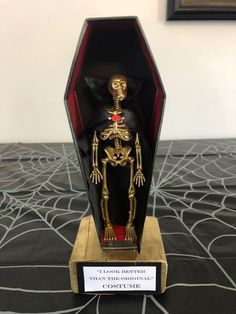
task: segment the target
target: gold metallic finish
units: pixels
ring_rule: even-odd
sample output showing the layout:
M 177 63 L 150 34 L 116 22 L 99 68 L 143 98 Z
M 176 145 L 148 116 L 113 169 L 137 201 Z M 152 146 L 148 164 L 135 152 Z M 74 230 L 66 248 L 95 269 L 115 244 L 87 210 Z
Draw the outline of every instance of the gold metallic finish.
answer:
M 116 238 L 109 215 L 109 192 L 107 182 L 107 165 L 109 164 L 113 167 L 119 166 L 123 167 L 128 164 L 130 168 L 130 180 L 128 192 L 129 204 L 129 216 L 125 231 L 125 240 L 130 241 L 136 241 L 136 235 L 134 225 L 134 221 L 136 214 L 136 207 L 137 201 L 135 195 L 135 184 L 139 187 L 143 185 L 145 181 L 145 178 L 142 172 L 142 151 L 138 133 L 136 133 L 135 145 L 136 159 L 131 155 L 132 147 L 128 145 L 123 146 L 122 141 L 127 142 L 131 141 L 133 137 L 130 131 L 126 126 L 122 118 L 119 122 L 113 122 L 99 134 L 98 139 L 96 131 L 94 131 L 93 139 L 91 144 L 92 150 L 92 170 L 90 176 L 92 183 L 99 184 L 102 180 L 101 195 L 101 199 L 100 204 L 105 228 L 104 233 L 104 241 L 114 241 Z M 124 76 L 116 75 L 111 77 L 108 83 L 108 88 L 112 95 L 113 96 L 114 104 L 113 108 L 106 109 L 111 116 L 116 115 L 122 115 L 123 111 L 119 103 L 127 97 L 127 80 Z M 101 159 L 102 167 L 102 175 L 99 170 L 98 165 L 98 154 L 99 137 L 103 142 L 109 140 L 115 146 L 107 146 L 104 148 L 105 158 Z M 134 176 L 134 166 L 136 160 L 136 171 Z M 116 193 L 120 193 L 118 189 Z
M 118 108 L 119 108 L 120 105 L 119 102 L 120 101 L 124 100 L 127 96 L 127 80 L 125 76 L 121 75 L 113 75 L 109 80 L 108 85 L 108 89 L 112 95 L 115 103 L 115 107 Z
M 98 168 L 98 145 L 99 141 L 96 134 L 96 131 L 94 131 L 94 134 L 92 142 L 92 171 L 90 175 L 91 182 L 96 184 L 98 183 L 103 179 L 102 175 Z
M 136 200 L 135 195 L 134 176 L 134 169 L 133 171 L 134 165 L 134 159 L 133 157 L 129 157 L 130 167 L 130 184 L 128 194 L 130 204 L 130 208 L 128 222 L 126 226 L 126 229 L 125 240 L 135 240 L 136 238 L 136 234 L 134 228 L 133 222 L 136 214 Z
M 134 180 L 135 184 L 139 187 L 143 185 L 145 181 L 145 178 L 142 172 L 142 154 L 141 147 L 139 139 L 138 133 L 136 133 L 136 138 L 135 142 L 136 154 L 137 170 L 135 176 L 134 175 Z
M 108 208 L 109 194 L 108 188 L 107 185 L 107 177 L 106 170 L 107 164 L 109 161 L 108 157 L 104 159 L 102 159 L 102 170 L 103 176 L 102 193 L 101 204 L 102 214 L 105 226 L 104 240 L 107 241 L 111 241 L 116 239 L 115 233 L 114 233 L 111 222 L 110 221 Z
M 114 123 L 110 125 L 105 129 L 101 132 L 99 136 L 101 140 L 107 140 L 107 139 L 111 140 L 115 138 L 119 138 L 124 141 L 129 141 L 132 139 L 132 135 L 128 129 L 125 126 L 123 122 L 119 123 Z

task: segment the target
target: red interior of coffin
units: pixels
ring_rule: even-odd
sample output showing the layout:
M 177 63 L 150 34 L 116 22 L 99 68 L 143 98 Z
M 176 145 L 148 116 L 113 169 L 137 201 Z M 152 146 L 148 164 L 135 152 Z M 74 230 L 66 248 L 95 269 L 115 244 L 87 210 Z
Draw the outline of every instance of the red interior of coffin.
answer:
M 113 230 L 116 236 L 116 239 L 119 241 L 124 241 L 125 239 L 125 226 L 117 225 L 113 225 Z M 101 238 L 101 243 L 103 244 L 105 242 L 104 239 L 104 231 L 102 231 Z
M 67 89 L 66 100 L 70 115 L 71 121 L 75 136 L 79 137 L 84 128 L 84 123 L 81 117 L 81 103 L 79 103 L 78 96 L 76 90 L 76 85 L 81 74 L 88 44 L 91 36 L 91 32 L 96 28 L 115 28 L 113 29 L 122 28 L 128 28 L 133 30 L 137 34 L 139 41 L 141 47 L 153 81 L 156 89 L 152 111 L 149 135 L 152 140 L 152 143 L 155 148 L 155 146 L 161 120 L 162 111 L 165 95 L 156 67 L 145 39 L 136 18 L 116 18 L 114 19 L 107 19 L 103 20 L 99 19 L 90 19 L 85 23 L 84 32 L 75 56 L 74 62 L 68 87 Z

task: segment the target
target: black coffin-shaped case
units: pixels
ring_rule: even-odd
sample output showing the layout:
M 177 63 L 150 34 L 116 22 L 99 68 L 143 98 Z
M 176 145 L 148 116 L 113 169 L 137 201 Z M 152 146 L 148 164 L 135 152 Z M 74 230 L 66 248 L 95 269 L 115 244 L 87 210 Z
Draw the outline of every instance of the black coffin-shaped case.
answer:
M 65 94 L 65 104 L 72 133 L 91 207 L 100 243 L 102 247 L 106 246 L 103 240 L 104 225 L 100 208 L 101 184 L 94 185 L 89 178 L 92 163 L 91 152 L 91 143 L 94 130 L 100 131 L 110 123 L 105 108 L 113 103 L 112 97 L 107 90 L 107 82 L 112 75 L 119 74 L 125 75 L 128 79 L 128 95 L 126 100 L 121 103 L 127 127 L 134 133 L 139 132 L 142 147 L 143 163 L 143 172 L 146 180 L 144 186 L 136 189 L 137 209 L 134 223 L 137 236 L 137 249 L 140 250 L 140 246 L 145 218 L 153 167 L 153 163 L 160 130 L 165 98 L 165 92 L 153 58 L 137 17 L 123 17 L 121 18 L 102 18 L 86 19 L 75 54 L 71 69 Z M 128 219 L 129 207 L 128 193 L 129 169 L 125 167 L 110 167 L 106 176 L 109 183 L 110 198 L 109 203 L 109 212 L 111 220 L 118 232 L 124 227 Z M 101 150 L 98 158 L 102 158 Z

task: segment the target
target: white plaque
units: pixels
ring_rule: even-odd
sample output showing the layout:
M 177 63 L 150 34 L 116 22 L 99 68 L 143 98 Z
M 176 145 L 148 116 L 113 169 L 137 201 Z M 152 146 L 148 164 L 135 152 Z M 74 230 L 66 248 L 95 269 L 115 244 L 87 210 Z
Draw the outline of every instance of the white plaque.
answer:
M 97 266 L 83 266 L 84 282 L 84 292 L 99 291 L 156 291 L 156 266 L 105 266 L 101 267 Z

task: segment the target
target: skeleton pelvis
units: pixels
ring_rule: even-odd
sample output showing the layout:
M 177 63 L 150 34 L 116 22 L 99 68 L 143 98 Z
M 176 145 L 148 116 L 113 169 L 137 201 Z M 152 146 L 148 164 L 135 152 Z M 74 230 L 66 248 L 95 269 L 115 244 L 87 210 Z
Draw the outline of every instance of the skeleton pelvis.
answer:
M 110 146 L 106 146 L 104 150 L 107 155 L 108 161 L 111 165 L 115 167 L 115 166 L 119 165 L 121 166 L 125 166 L 129 160 L 129 155 L 131 151 L 132 148 L 129 146 L 127 146 L 116 148 Z

